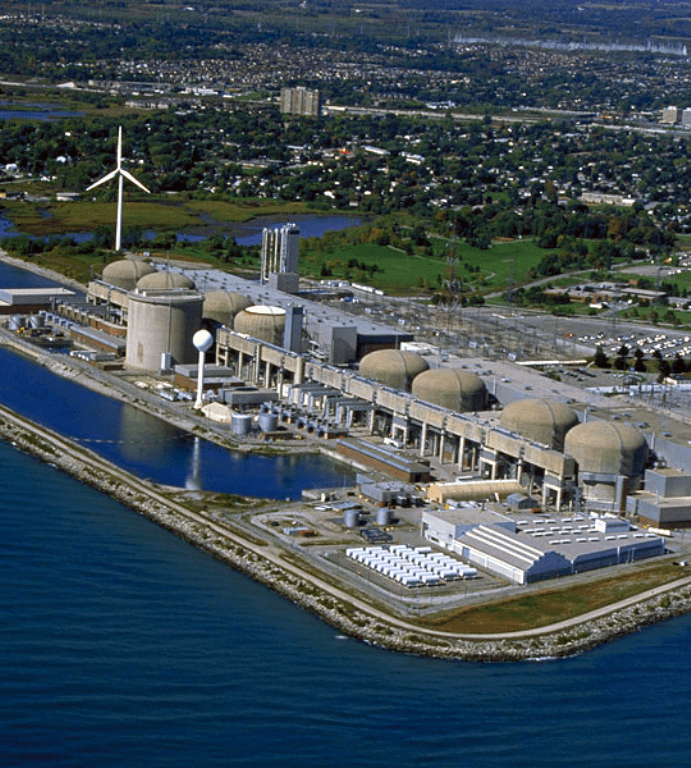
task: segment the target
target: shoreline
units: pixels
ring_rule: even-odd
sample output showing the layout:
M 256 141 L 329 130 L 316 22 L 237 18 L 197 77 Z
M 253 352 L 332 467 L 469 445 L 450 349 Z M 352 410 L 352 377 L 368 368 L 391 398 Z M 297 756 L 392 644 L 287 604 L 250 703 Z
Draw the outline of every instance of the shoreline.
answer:
M 0 406 L 0 438 L 102 492 L 220 560 L 289 599 L 300 607 L 313 613 L 342 633 L 371 645 L 398 652 L 442 659 L 494 662 L 546 660 L 573 656 L 667 619 L 691 612 L 691 577 L 684 578 L 607 608 L 604 614 L 594 618 L 588 615 L 547 627 L 498 635 L 478 635 L 456 634 L 427 629 L 384 613 L 276 555 L 266 542 L 252 541 L 230 526 L 222 525 L 196 512 L 169 496 L 176 491 L 152 485 L 111 464 L 85 448 Z

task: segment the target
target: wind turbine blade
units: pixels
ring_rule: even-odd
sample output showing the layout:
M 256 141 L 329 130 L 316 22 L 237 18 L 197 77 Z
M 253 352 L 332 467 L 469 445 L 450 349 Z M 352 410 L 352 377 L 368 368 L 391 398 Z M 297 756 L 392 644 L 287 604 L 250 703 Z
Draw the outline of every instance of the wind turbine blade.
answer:
M 117 169 L 121 169 L 122 157 L 122 128 L 120 125 L 118 131 L 117 155 Z
M 118 173 L 118 169 L 115 169 L 97 181 L 92 184 L 88 187 L 87 187 L 85 191 L 89 191 L 102 184 L 107 182 L 116 177 Z
M 150 194 L 150 191 L 135 177 L 130 173 L 124 169 L 120 169 L 120 174 L 125 178 L 140 188 L 144 191 Z

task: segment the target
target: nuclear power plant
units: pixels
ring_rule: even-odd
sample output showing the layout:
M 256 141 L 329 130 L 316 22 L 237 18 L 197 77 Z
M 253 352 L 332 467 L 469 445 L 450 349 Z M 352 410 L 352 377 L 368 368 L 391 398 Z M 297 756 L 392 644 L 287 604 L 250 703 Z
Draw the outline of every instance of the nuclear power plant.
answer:
M 50 320 L 66 327 L 80 343 L 109 353 L 129 371 L 169 378 L 175 387 L 197 393 L 196 406 L 209 418 L 228 424 L 237 439 L 250 439 L 256 422 L 261 434 L 276 439 L 304 436 L 374 477 L 403 484 L 404 491 L 450 509 L 424 512 L 421 533 L 426 538 L 519 583 L 648 556 L 665 551 L 661 537 L 618 530 L 613 520 L 625 519 L 661 528 L 691 524 L 691 428 L 679 422 L 676 434 L 655 427 L 652 411 L 633 415 L 630 408 L 507 361 L 457 358 L 416 341 L 410 332 L 344 312 L 300 293 L 297 275 L 297 226 L 287 225 L 274 231 L 264 230 L 260 281 L 249 281 L 206 268 L 173 266 L 126 258 L 104 267 L 101 277 L 91 281 L 85 298 L 57 297 Z M 539 528 L 527 540 L 514 516 L 468 521 L 462 505 L 487 502 L 515 511 L 540 509 L 548 514 L 608 516 L 607 531 L 578 530 L 561 521 L 562 533 L 543 539 Z

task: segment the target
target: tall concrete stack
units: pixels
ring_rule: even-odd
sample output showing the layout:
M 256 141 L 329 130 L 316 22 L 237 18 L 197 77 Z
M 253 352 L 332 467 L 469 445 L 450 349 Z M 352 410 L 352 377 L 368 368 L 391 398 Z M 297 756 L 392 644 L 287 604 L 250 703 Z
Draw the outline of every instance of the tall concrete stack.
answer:
M 288 223 L 274 230 L 266 228 L 262 232 L 261 265 L 260 275 L 262 283 L 267 283 L 273 289 L 295 294 L 299 288 L 298 265 L 299 235 L 300 231 L 296 224 Z

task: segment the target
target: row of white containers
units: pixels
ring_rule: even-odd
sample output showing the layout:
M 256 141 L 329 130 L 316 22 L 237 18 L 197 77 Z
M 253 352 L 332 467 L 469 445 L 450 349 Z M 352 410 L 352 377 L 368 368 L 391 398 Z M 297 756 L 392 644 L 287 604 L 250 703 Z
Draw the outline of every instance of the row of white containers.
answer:
M 406 545 L 394 545 L 388 548 L 379 546 L 352 548 L 346 550 L 346 556 L 406 586 L 430 586 L 439 584 L 443 581 L 476 578 L 477 570 L 445 554 L 433 552 L 430 547 L 421 547 L 413 548 Z

